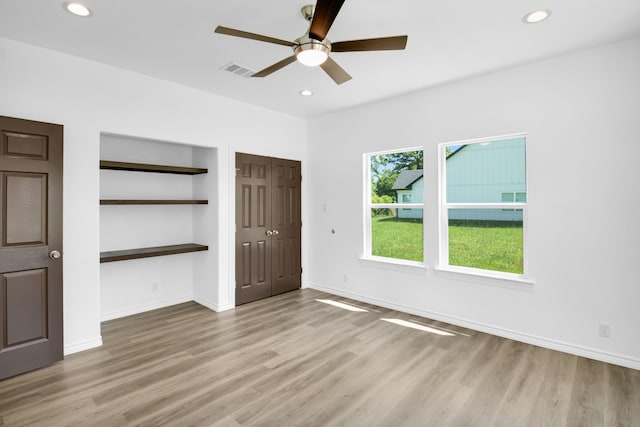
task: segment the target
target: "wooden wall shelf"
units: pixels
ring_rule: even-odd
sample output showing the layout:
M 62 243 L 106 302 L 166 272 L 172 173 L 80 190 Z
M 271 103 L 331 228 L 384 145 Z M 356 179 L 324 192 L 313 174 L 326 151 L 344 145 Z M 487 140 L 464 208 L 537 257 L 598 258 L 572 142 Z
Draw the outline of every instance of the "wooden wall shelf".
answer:
M 100 252 L 100 262 L 102 263 L 135 259 L 162 256 L 176 254 L 204 251 L 208 250 L 208 246 L 192 243 L 184 244 L 164 246 L 141 248 L 114 251 Z
M 100 163 L 100 169 L 143 172 L 166 173 L 172 174 L 193 175 L 207 173 L 209 169 L 203 168 L 199 168 L 175 166 L 161 165 L 138 163 L 121 162 L 101 160 Z
M 136 199 L 138 200 L 130 199 L 100 199 L 100 205 L 197 205 L 208 204 L 208 200 L 154 200 Z

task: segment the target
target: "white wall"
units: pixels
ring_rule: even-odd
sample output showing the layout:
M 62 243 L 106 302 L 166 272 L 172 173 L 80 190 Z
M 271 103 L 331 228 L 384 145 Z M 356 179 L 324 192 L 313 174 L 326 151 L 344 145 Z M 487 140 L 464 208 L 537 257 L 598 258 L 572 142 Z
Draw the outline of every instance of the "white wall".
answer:
M 640 174 L 638 133 L 640 129 L 640 39 L 634 39 L 496 72 L 317 118 L 309 122 L 308 222 L 310 245 L 308 283 L 312 287 L 533 343 L 640 369 L 640 285 L 638 270 L 640 227 L 638 219 Z M 492 286 L 483 281 L 442 274 L 433 270 L 438 263 L 438 182 L 437 143 L 510 134 L 527 131 L 528 217 L 529 244 L 526 248 L 529 271 L 536 284 L 523 291 L 507 286 Z M 373 267 L 359 261 L 362 251 L 363 153 L 425 145 L 425 239 L 426 275 Z M 600 321 L 611 325 L 611 338 L 601 338 L 597 333 Z
M 220 268 L 217 281 L 224 290 L 218 293 L 227 300 L 216 301 L 221 309 L 234 306 L 233 279 L 233 227 L 234 197 L 232 188 L 235 151 L 306 161 L 307 126 L 305 121 L 210 94 L 127 71 L 44 49 L 0 38 L 0 115 L 57 123 L 64 125 L 64 310 L 65 353 L 70 353 L 101 344 L 100 323 L 99 208 L 99 145 L 102 132 L 205 147 L 217 147 L 218 166 L 215 172 L 219 190 L 216 200 L 209 200 L 217 207 L 219 238 L 214 248 Z
M 217 281 L 219 268 L 219 257 L 214 252 L 220 235 L 219 220 L 221 207 L 216 202 L 219 193 L 217 168 L 211 166 L 218 164 L 218 150 L 205 148 L 193 148 L 192 163 L 193 167 L 209 168 L 209 172 L 205 174 L 200 174 L 193 177 L 194 182 L 193 199 L 211 199 L 208 205 L 193 207 L 193 234 L 198 244 L 202 238 L 202 244 L 209 245 L 209 251 L 196 253 L 192 258 L 193 264 L 193 299 L 203 305 L 217 311 L 233 307 L 229 295 L 234 287 L 226 286 L 219 286 Z M 230 270 L 230 275 L 233 276 L 233 270 Z M 233 237 L 229 243 L 233 244 Z M 227 226 L 221 230 L 227 230 Z

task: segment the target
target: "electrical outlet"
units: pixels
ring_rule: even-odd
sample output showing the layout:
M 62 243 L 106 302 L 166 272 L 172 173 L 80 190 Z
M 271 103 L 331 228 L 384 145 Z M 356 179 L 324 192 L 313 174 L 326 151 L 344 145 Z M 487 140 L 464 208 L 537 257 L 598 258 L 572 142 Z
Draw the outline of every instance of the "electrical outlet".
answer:
M 343 279 L 344 283 L 348 283 L 348 275 L 346 273 L 343 275 Z
M 152 292 L 157 292 L 158 288 L 158 284 L 156 283 L 152 283 L 151 289 L 152 287 Z
M 604 323 L 600 323 L 599 326 L 599 336 L 605 338 L 609 338 L 610 336 L 611 331 L 610 328 L 611 328 L 609 324 Z

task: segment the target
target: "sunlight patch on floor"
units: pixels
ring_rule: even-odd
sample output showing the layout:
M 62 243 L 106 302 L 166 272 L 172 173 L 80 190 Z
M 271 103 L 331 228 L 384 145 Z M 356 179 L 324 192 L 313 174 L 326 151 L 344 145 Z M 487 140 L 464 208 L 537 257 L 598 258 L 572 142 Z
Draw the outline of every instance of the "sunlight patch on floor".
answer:
M 392 323 L 402 326 L 411 328 L 438 335 L 445 336 L 455 336 L 455 334 L 415 323 L 400 319 L 381 318 L 381 320 Z
M 335 301 L 328 299 L 316 299 L 316 301 L 327 304 L 347 310 L 355 312 L 368 312 L 368 310 L 343 303 Z
M 457 331 L 455 331 L 439 326 L 432 326 L 430 325 L 414 319 L 410 321 L 424 326 L 431 327 L 435 328 L 440 330 L 449 332 L 455 335 L 461 335 L 466 337 L 470 337 L 471 335 Z

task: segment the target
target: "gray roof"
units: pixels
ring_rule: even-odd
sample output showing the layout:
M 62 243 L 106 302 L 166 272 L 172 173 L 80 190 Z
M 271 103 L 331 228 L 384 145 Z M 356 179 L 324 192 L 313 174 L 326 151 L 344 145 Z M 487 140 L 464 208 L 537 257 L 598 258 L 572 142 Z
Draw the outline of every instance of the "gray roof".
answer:
M 397 190 L 410 189 L 411 185 L 423 176 L 423 169 L 418 169 L 416 170 L 405 170 L 401 171 L 397 179 L 392 188 L 392 190 Z

